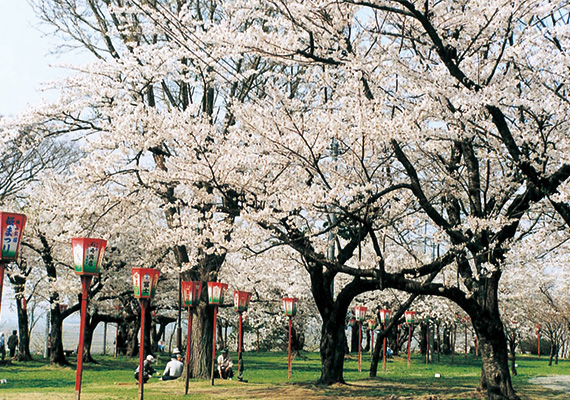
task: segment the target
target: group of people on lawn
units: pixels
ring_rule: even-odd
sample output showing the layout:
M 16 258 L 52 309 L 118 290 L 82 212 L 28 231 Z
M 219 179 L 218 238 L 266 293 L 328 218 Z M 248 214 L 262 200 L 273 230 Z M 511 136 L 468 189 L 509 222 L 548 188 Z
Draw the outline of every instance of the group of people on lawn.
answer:
M 184 367 L 183 358 L 179 350 L 175 348 L 171 356 L 171 360 L 167 363 L 164 371 L 160 379 L 163 381 L 174 380 L 179 378 L 182 374 Z M 215 377 L 232 380 L 233 376 L 233 363 L 231 358 L 228 353 L 228 349 L 224 348 L 221 354 L 217 359 L 217 369 Z M 156 360 L 152 355 L 148 355 L 144 361 L 143 366 L 143 379 L 145 384 L 154 374 L 158 374 L 158 372 L 152 365 Z M 139 367 L 137 367 L 134 373 L 134 377 L 138 382 L 139 376 Z

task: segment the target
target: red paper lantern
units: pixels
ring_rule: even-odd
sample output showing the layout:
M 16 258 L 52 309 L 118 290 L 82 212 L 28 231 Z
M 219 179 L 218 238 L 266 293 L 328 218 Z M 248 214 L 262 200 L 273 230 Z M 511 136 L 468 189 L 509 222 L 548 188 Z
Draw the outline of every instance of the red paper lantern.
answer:
M 107 243 L 107 241 L 103 239 L 83 238 L 72 238 L 71 243 L 73 251 L 73 254 L 75 273 L 79 275 L 98 275 L 99 273 L 101 263 Z
M 292 317 L 296 315 L 297 311 L 298 299 L 296 298 L 282 298 L 284 310 L 286 316 L 288 316 Z
M 234 307 L 235 311 L 239 312 L 243 312 L 247 310 L 252 294 L 253 293 L 243 291 L 239 291 L 235 290 L 234 293 Z
M 415 323 L 416 315 L 417 313 L 414 311 L 405 311 L 405 319 L 407 324 L 412 325 Z
M 356 321 L 361 322 L 366 318 L 367 307 L 361 306 L 356 306 L 354 309 L 354 313 L 356 320 Z
M 132 268 L 132 273 L 134 292 L 134 297 L 141 299 L 149 299 L 153 297 L 156 291 L 156 289 L 160 272 L 159 270 L 151 268 Z
M 198 305 L 200 298 L 201 291 L 202 287 L 202 281 L 182 281 L 182 290 L 183 302 L 185 306 L 190 307 L 194 307 Z
M 379 309 L 380 321 L 380 322 L 385 324 L 389 322 L 391 312 L 390 310 L 382 309 L 380 311 Z
M 368 329 L 370 330 L 374 330 L 376 328 L 377 322 L 375 319 L 369 319 L 368 322 Z
M 16 260 L 18 253 L 23 233 L 27 218 L 24 214 L 11 213 L 5 212 L 0 212 L 0 232 L 2 247 L 0 254 L 0 263 L 5 263 Z
M 223 304 L 225 293 L 229 285 L 224 283 L 218 282 L 207 282 L 208 292 L 208 301 L 210 305 L 219 305 Z

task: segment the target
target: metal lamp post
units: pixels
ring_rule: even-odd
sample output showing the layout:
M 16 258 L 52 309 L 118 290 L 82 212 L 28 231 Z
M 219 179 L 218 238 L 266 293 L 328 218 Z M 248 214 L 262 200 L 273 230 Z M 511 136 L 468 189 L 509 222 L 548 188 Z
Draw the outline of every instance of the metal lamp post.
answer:
M 188 307 L 188 329 L 186 353 L 185 368 L 186 372 L 185 395 L 188 394 L 190 371 L 189 372 L 190 366 L 191 345 L 192 323 L 192 309 L 197 306 L 199 302 L 201 293 L 202 285 L 202 281 L 181 281 L 181 287 L 183 300 L 183 304 Z
M 359 335 L 358 340 L 358 371 L 361 372 L 361 351 L 362 329 L 362 322 L 365 320 L 366 316 L 367 308 L 363 306 L 356 306 L 354 309 L 354 313 L 357 324 L 358 334 Z
M 76 375 L 75 390 L 75 399 L 80 399 L 81 394 L 82 368 L 84 344 L 84 335 L 87 306 L 87 301 L 88 293 L 91 283 L 93 277 L 99 275 L 99 269 L 107 243 L 105 239 L 81 238 L 72 238 L 71 242 L 74 264 L 75 273 L 80 276 L 82 285 L 81 309 L 80 322 L 80 332 L 78 348 Z
M 139 388 L 138 392 L 140 400 L 144 399 L 144 369 L 145 347 L 145 319 L 146 309 L 151 299 L 155 294 L 160 272 L 159 270 L 151 268 L 132 268 L 132 273 L 134 293 L 134 297 L 139 299 L 141 310 L 141 323 L 140 338 L 139 361 Z
M 0 253 L 0 308 L 1 305 L 5 267 L 8 263 L 16 260 L 23 233 L 27 218 L 24 214 L 11 213 L 5 212 L 0 212 L 0 238 L 2 246 L 2 249 Z
M 296 298 L 283 298 L 282 300 L 285 314 L 288 318 L 289 326 L 289 331 L 288 354 L 288 378 L 290 381 L 292 377 L 291 358 L 291 337 L 292 317 L 296 315 L 297 311 L 298 299 Z
M 408 352 L 407 365 L 409 368 L 410 364 L 410 359 L 411 339 L 411 328 L 414 323 L 415 323 L 416 313 L 415 311 L 405 311 L 405 316 L 406 324 L 408 324 Z
M 389 321 L 391 312 L 390 310 L 382 309 L 380 310 L 379 311 L 380 322 L 382 325 L 384 331 Z M 383 345 L 383 369 L 385 372 L 386 368 L 386 332 L 384 332 Z
M 236 312 L 238 312 L 239 317 L 238 336 L 238 381 L 243 379 L 242 338 L 242 315 L 244 311 L 247 311 L 252 294 L 253 293 L 242 291 L 234 291 L 234 308 Z
M 216 349 L 216 331 L 217 309 L 219 305 L 223 304 L 225 293 L 228 287 L 228 285 L 224 283 L 216 282 L 207 282 L 208 296 L 208 303 L 214 306 L 213 329 L 213 344 L 212 355 L 211 378 L 211 385 L 214 386 L 214 375 L 216 359 L 215 357 Z

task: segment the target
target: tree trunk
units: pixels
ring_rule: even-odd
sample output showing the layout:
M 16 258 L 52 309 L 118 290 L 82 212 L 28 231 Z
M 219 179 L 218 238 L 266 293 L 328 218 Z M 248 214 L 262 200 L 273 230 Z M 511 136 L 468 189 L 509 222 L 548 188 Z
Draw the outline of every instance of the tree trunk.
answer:
M 552 366 L 552 363 L 555 355 L 557 351 L 557 346 L 554 340 L 553 340 L 550 347 L 549 363 L 548 364 L 549 367 Z
M 50 341 L 51 345 L 50 350 L 50 363 L 58 364 L 64 366 L 69 364 L 65 356 L 64 351 L 62 337 L 62 331 L 63 317 L 60 311 L 58 303 L 51 303 L 50 316 Z
M 344 383 L 343 372 L 346 337 L 343 323 L 338 323 L 337 318 L 331 315 L 326 322 L 323 318 L 322 332 L 320 344 L 321 366 L 321 376 L 317 383 L 323 384 Z
M 449 325 L 445 324 L 443 330 L 443 337 L 442 348 L 443 354 L 448 355 L 452 354 L 451 353 L 451 346 L 452 342 L 451 337 L 451 329 Z
M 353 325 L 351 328 L 351 339 L 350 352 L 353 353 L 357 353 L 358 351 L 358 340 L 359 336 L 358 331 L 360 324 L 356 322 L 355 321 Z
M 93 315 L 87 313 L 86 317 L 86 321 L 84 335 L 83 362 L 97 363 L 93 358 L 91 353 L 91 349 L 95 330 L 97 326 L 101 321 L 97 314 Z
M 129 357 L 137 357 L 139 350 L 139 343 L 138 336 L 140 332 L 140 320 L 129 321 L 128 328 L 127 340 L 126 353 Z
M 498 309 L 496 309 L 483 311 L 478 318 L 472 318 L 475 330 L 479 340 L 482 364 L 482 376 L 480 389 L 486 390 L 488 400 L 519 400 L 512 386 L 511 377 L 509 371 L 507 341 L 499 314 Z
M 512 375 L 515 376 L 517 375 L 516 364 L 516 335 L 513 331 L 509 337 L 508 342 L 510 352 L 511 370 Z
M 203 300 L 198 307 L 195 307 L 192 323 L 192 335 L 190 369 L 190 375 L 194 378 L 210 378 L 212 359 L 213 323 L 213 307 L 209 306 Z
M 18 321 L 19 336 L 18 353 L 16 357 L 17 361 L 29 361 L 33 359 L 30 353 L 29 343 L 30 343 L 28 314 L 26 309 L 22 307 L 21 297 L 16 296 L 16 300 Z

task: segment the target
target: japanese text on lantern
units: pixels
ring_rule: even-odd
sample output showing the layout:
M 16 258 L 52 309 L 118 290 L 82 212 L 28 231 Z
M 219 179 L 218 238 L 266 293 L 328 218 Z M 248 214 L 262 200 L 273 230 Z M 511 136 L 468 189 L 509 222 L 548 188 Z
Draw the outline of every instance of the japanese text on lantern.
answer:
M 134 292 L 135 296 L 140 296 L 141 293 L 140 290 L 141 285 L 140 280 L 140 275 L 138 272 L 134 272 L 136 273 L 133 273 L 133 280 Z
M 2 235 L 3 239 L 2 248 L 2 256 L 5 257 L 15 258 L 18 247 L 18 242 L 20 235 L 20 227 L 21 221 L 11 216 L 7 216 L 5 222 L 5 229 Z

